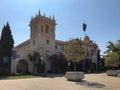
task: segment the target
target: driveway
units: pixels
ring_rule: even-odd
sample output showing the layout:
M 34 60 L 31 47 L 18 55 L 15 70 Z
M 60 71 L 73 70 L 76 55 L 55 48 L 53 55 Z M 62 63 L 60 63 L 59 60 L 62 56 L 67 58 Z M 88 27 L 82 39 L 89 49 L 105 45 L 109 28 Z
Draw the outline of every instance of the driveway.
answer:
M 26 79 L 22 79 L 6 80 L 0 80 L 0 90 L 120 90 L 120 77 L 114 77 L 108 76 L 105 74 L 86 74 L 84 80 L 80 82 L 77 82 L 67 81 L 63 75 L 48 75 L 48 77 L 32 78 Z

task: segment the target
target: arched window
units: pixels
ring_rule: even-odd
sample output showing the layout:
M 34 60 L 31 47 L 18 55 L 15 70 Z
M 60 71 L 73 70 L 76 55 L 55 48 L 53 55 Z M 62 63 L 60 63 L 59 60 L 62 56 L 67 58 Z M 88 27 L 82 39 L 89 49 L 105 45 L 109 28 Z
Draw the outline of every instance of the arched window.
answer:
M 41 32 L 43 32 L 43 26 L 41 26 Z
M 47 40 L 47 44 L 49 44 L 49 40 Z
M 46 23 L 46 33 L 48 33 L 49 29 L 49 27 Z
M 35 45 L 35 40 L 33 40 L 33 45 Z
M 55 49 L 57 49 L 57 45 L 55 45 Z
M 34 26 L 34 30 L 36 30 L 36 26 Z
M 91 55 L 93 56 L 93 48 L 91 51 Z
M 52 28 L 51 32 L 53 33 L 54 31 Z
M 89 53 L 87 51 L 87 57 L 89 57 Z

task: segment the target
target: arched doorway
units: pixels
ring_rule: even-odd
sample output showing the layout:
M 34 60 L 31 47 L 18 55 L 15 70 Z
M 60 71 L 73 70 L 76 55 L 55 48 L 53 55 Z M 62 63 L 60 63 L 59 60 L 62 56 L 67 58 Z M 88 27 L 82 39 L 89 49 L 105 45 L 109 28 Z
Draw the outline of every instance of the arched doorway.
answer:
M 20 59 L 17 65 L 17 73 L 22 73 L 23 74 L 28 72 L 28 65 L 27 61 L 22 59 L 21 61 Z

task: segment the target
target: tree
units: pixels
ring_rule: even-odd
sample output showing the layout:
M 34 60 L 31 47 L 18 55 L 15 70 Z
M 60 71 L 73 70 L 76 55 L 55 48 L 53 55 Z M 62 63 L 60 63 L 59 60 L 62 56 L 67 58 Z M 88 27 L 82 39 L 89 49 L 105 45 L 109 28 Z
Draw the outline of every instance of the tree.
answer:
M 80 42 L 79 39 L 73 39 L 65 43 L 65 48 L 64 46 L 65 51 L 65 55 L 68 59 L 73 61 L 74 63 L 74 71 L 76 71 L 76 62 L 78 62 L 82 60 L 82 47 Z
M 120 40 L 116 40 L 118 41 L 115 43 L 116 49 L 117 54 L 118 52 L 119 58 L 119 62 L 120 60 Z
M 1 50 L 1 38 L 0 40 L 0 58 L 2 53 Z
M 14 41 L 11 31 L 10 27 L 8 21 L 6 27 L 5 24 L 2 30 L 1 39 L 1 54 L 2 60 L 5 56 L 8 62 L 8 66 L 9 72 L 10 74 L 11 66 L 11 61 L 12 49 L 14 46 Z
M 116 52 L 112 52 L 108 54 L 105 58 L 105 65 L 108 66 L 112 66 L 120 64 L 119 57 L 117 53 Z
M 102 69 L 100 68 L 101 60 L 100 54 L 100 50 L 98 50 L 97 57 L 97 58 L 98 70 Z
M 41 60 L 41 57 L 39 53 L 37 52 L 32 53 L 34 54 L 30 54 L 28 55 L 29 59 L 33 64 L 33 73 L 35 73 L 38 61 Z
M 107 49 L 105 53 L 116 52 L 117 51 L 116 42 L 115 44 L 111 41 L 109 41 L 107 47 Z
M 5 28 L 5 24 L 2 30 L 2 33 L 0 41 L 0 53 L 1 63 L 2 61 L 2 60 L 4 52 L 4 46 L 3 48 L 4 44 L 4 41 L 3 43 L 4 39 L 5 35 L 4 36 Z
M 104 72 L 105 68 L 106 70 L 105 65 L 105 57 L 102 57 L 101 60 L 101 68 Z
M 14 42 L 13 37 L 11 33 L 10 27 L 8 22 L 7 21 L 7 25 L 3 27 L 1 38 L 1 42 L 2 46 L 4 53 L 3 51 L 3 56 L 6 56 L 11 57 L 12 53 L 12 49 L 14 46 Z
M 1 67 L 2 63 L 2 53 L 1 48 L 2 50 L 1 45 L 1 38 L 0 41 L 0 70 L 2 66 Z
M 67 60 L 64 56 L 63 54 L 57 55 L 58 54 L 54 54 L 49 57 L 49 58 L 51 61 L 51 72 L 56 73 L 65 73 L 65 72 L 67 69 Z
M 106 66 L 111 65 L 113 64 L 111 63 L 118 65 L 120 64 L 120 40 L 118 40 L 114 43 L 110 41 L 108 42 L 107 49 L 105 53 L 107 53 L 107 55 L 105 59 L 105 62 Z

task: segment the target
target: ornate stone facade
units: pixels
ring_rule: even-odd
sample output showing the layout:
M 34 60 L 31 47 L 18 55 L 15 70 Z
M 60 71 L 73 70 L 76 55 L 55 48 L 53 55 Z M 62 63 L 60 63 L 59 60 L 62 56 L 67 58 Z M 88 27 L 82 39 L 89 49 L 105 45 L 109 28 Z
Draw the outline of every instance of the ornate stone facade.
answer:
M 49 17 L 49 18 L 44 15 L 45 16 L 40 15 L 40 10 L 36 16 L 31 18 L 30 25 L 29 24 L 30 28 L 30 39 L 17 46 L 12 50 L 16 51 L 19 56 L 18 58 L 12 59 L 11 72 L 11 73 L 15 73 L 17 72 L 17 68 L 20 60 L 23 60 L 27 62 L 28 64 L 28 71 L 31 72 L 32 72 L 33 64 L 29 61 L 28 54 L 30 54 L 34 52 L 34 51 L 39 52 L 42 57 L 44 62 L 45 62 L 45 72 L 50 71 L 51 67 L 48 60 L 47 61 L 47 57 L 54 54 L 58 54 L 62 52 L 63 50 L 63 43 L 64 43 L 63 41 L 55 40 L 55 30 L 56 22 L 54 16 L 52 17 L 54 18 Z M 20 66 L 19 67 L 20 69 Z
M 94 68 L 94 70 L 98 70 L 98 55 L 99 49 L 97 44 L 90 40 L 88 36 L 85 36 L 84 40 L 80 40 L 81 44 L 82 42 L 83 54 L 83 58 L 86 60 L 91 60 L 92 68 Z
M 59 54 L 63 52 L 64 41 L 55 40 L 55 30 L 56 22 L 54 16 L 52 17 L 54 18 L 49 17 L 49 18 L 44 15 L 42 16 L 40 12 L 40 10 L 37 15 L 34 17 L 32 17 L 29 25 L 30 27 L 30 39 L 20 44 L 13 48 L 13 51 L 17 52 L 16 56 L 15 54 L 15 58 L 12 58 L 11 67 L 11 73 L 16 73 L 20 71 L 23 72 L 27 71 L 29 72 L 33 72 L 33 63 L 29 61 L 28 55 L 31 54 L 36 51 L 39 52 L 45 63 L 45 72 L 50 71 L 51 69 L 51 65 L 48 59 L 46 58 L 49 57 L 51 55 L 55 54 Z M 92 62 L 96 64 L 96 69 L 97 67 L 97 59 L 98 49 L 99 51 L 97 44 L 96 44 L 91 41 L 90 40 L 88 36 L 85 36 L 84 40 L 80 40 L 81 44 L 82 43 L 83 52 L 83 56 L 86 60 L 86 58 L 92 60 Z
M 88 36 L 85 36 L 84 40 L 82 41 L 83 40 L 79 41 L 82 43 L 83 53 L 83 57 L 85 58 L 89 58 L 87 59 L 93 60 L 91 61 L 97 63 L 97 59 L 98 51 L 99 50 L 97 44 L 96 43 L 92 43 L 94 42 L 90 40 Z

